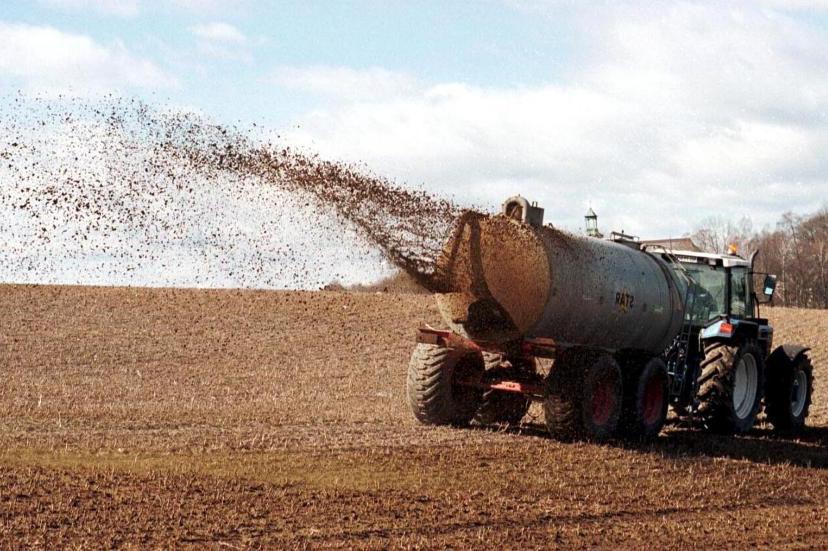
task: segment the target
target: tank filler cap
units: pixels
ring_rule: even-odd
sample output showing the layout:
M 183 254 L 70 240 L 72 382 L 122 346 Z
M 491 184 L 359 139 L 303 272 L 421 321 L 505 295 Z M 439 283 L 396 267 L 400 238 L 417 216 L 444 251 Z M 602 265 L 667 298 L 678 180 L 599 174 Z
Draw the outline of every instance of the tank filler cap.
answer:
M 517 195 L 506 200 L 503 204 L 503 213 L 505 216 L 536 227 L 540 227 L 543 225 L 544 209 L 537 206 L 537 202 L 530 203 L 526 198 Z

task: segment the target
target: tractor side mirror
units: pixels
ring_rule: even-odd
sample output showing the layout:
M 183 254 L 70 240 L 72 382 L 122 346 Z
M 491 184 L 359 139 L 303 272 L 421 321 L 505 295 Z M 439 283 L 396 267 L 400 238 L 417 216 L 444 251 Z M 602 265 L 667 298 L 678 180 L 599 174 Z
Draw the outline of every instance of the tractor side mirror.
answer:
M 775 275 L 767 274 L 764 280 L 763 287 L 763 293 L 767 299 L 762 302 L 769 302 L 772 300 L 775 290 L 777 282 L 777 278 Z

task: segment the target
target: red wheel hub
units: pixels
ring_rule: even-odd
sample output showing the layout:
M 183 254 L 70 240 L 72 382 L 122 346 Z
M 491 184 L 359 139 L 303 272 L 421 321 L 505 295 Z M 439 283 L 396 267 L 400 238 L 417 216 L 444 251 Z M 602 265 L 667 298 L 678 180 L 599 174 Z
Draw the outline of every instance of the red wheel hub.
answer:
M 614 386 L 610 380 L 604 380 L 599 382 L 594 386 L 592 394 L 592 419 L 594 424 L 599 426 L 608 423 L 616 404 L 616 399 L 614 391 Z
M 664 391 L 663 379 L 659 376 L 653 376 L 647 381 L 644 392 L 642 418 L 646 425 L 653 425 L 658 422 L 662 413 L 665 394 Z

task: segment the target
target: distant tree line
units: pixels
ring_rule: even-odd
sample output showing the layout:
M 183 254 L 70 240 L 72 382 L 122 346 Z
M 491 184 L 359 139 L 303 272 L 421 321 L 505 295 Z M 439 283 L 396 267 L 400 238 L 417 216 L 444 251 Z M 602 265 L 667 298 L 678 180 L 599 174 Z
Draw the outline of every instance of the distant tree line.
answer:
M 731 244 L 736 245 L 741 255 L 747 257 L 755 251 L 759 250 L 754 271 L 777 274 L 778 282 L 774 303 L 783 306 L 818 308 L 828 309 L 828 209 L 824 208 L 814 214 L 803 216 L 787 213 L 782 216 L 774 230 L 754 231 L 751 222 L 748 218 L 732 221 L 717 217 L 704 220 L 692 235 L 694 241 L 702 250 L 721 253 L 726 252 Z

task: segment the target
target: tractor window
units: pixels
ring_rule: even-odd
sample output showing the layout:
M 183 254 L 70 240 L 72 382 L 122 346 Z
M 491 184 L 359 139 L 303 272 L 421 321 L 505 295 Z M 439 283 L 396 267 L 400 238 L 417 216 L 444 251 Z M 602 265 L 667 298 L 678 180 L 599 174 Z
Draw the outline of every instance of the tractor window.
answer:
M 726 313 L 726 273 L 723 268 L 705 264 L 683 263 L 684 268 L 695 284 L 691 289 L 695 297 L 694 306 L 691 313 L 693 322 L 704 322 Z
M 732 268 L 730 273 L 731 283 L 731 315 L 738 317 L 745 317 L 751 309 L 748 283 L 747 279 L 749 276 L 747 268 L 740 268 Z

